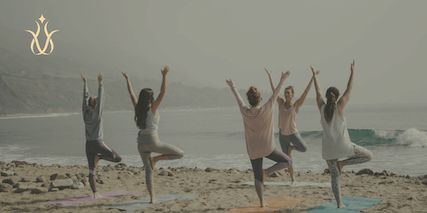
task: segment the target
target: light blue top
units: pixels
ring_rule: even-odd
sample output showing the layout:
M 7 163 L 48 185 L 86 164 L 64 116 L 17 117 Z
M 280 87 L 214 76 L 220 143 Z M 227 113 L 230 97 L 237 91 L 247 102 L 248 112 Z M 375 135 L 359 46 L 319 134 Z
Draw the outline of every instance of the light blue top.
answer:
M 145 129 L 140 129 L 140 132 L 157 132 L 158 128 L 158 124 L 160 119 L 159 112 L 155 117 L 153 114 L 150 106 L 147 112 L 146 122 L 145 125 Z

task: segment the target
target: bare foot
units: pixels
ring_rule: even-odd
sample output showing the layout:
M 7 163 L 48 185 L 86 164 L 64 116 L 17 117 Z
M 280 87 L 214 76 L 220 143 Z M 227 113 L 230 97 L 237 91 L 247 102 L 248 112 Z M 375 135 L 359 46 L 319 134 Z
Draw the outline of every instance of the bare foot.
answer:
M 264 202 L 260 202 L 260 207 L 264 207 L 269 205 L 268 204 Z
M 296 185 L 295 175 L 293 167 L 289 167 L 288 170 L 291 176 L 291 179 L 292 181 L 290 185 L 293 186 L 291 185 Z
M 156 199 L 157 198 L 152 198 L 150 202 L 151 204 L 155 204 L 157 202 Z
M 99 192 L 95 192 L 93 195 L 95 199 L 100 198 L 104 197 L 102 196 L 99 194 L 97 193 Z
M 338 204 L 338 208 L 343 208 L 347 207 L 343 204 L 339 205 Z
M 262 184 L 264 185 L 265 180 L 268 175 L 268 171 L 265 169 L 263 169 L 263 173 Z
M 337 163 L 340 175 L 342 172 L 343 166 L 345 165 L 345 161 L 338 161 Z

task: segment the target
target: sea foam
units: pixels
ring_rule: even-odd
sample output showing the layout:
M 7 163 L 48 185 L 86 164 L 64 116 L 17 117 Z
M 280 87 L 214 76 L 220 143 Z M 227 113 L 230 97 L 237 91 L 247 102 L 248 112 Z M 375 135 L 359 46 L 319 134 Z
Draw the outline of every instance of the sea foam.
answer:
M 423 131 L 420 131 L 414 128 L 409 128 L 411 129 L 406 130 L 398 135 L 397 136 L 396 140 L 397 140 L 396 144 L 405 146 L 420 147 L 427 147 L 427 132 Z

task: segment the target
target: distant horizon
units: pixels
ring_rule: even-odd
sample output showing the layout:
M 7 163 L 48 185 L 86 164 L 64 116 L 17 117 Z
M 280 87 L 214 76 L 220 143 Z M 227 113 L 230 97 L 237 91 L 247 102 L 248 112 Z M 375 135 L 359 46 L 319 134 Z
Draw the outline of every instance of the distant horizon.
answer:
M 352 99 L 351 98 L 349 103 L 353 104 L 360 104 L 364 105 L 364 104 L 368 105 L 373 104 L 401 104 L 403 105 L 407 103 L 412 104 L 425 104 L 427 103 L 427 99 L 423 101 L 421 100 L 417 100 L 401 102 L 400 101 L 394 102 L 390 100 L 389 101 L 377 102 L 368 102 L 363 103 L 357 102 L 358 103 L 353 103 Z M 229 89 L 229 86 L 225 86 L 221 88 L 217 88 L 209 86 L 201 86 L 189 85 L 183 84 L 184 85 L 192 87 L 201 88 L 205 87 L 220 90 Z M 161 81 L 160 79 L 150 78 L 140 78 L 139 76 L 139 81 L 145 81 L 145 80 L 158 82 L 160 86 Z M 311 90 L 314 90 L 314 82 L 306 99 L 316 99 L 315 95 L 310 93 L 315 93 Z M 271 95 L 272 93 L 271 89 L 261 89 L 259 90 L 262 96 L 266 94 Z M 96 77 L 87 76 L 89 82 L 94 81 L 91 83 L 96 83 L 97 81 Z M 115 82 L 118 81 L 123 81 L 119 78 L 115 78 L 111 79 L 107 78 L 105 80 L 106 82 L 111 81 Z M 302 93 L 298 94 L 298 90 L 294 97 L 294 101 L 298 99 Z M 244 88 L 236 86 L 239 91 L 245 90 L 244 91 L 248 90 L 249 86 L 248 88 Z M 66 77 L 64 78 L 79 79 L 80 81 L 80 77 L 81 76 L 77 77 L 72 76 L 74 77 Z M 283 95 L 284 87 L 279 95 L 283 97 Z M 173 82 L 168 82 L 171 83 L 181 83 L 183 82 L 175 81 L 171 81 Z M 21 76 L 17 75 L 15 77 L 27 78 L 25 76 Z M 244 93 L 241 93 L 242 97 L 245 98 Z M 357 88 L 353 88 L 353 92 L 357 90 Z M 322 87 L 323 92 L 325 92 L 327 88 L 323 89 Z M 51 76 L 54 77 L 59 77 L 63 78 L 64 77 L 58 76 Z M 246 103 L 247 103 L 247 99 L 244 99 Z M 229 95 L 232 95 L 231 91 Z M 122 78 L 121 74 L 119 77 Z M 0 75 L 2 75 L 1 71 Z M 256 85 L 253 86 L 257 87 Z M 137 81 L 137 79 L 134 80 Z M 326 101 L 325 97 L 324 98 Z

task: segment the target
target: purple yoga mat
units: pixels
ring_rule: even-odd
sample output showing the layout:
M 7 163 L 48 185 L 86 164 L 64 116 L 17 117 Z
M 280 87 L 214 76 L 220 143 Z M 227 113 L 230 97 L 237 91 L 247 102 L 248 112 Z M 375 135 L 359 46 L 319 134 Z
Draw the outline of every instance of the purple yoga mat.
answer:
M 123 195 L 133 195 L 140 194 L 140 192 L 117 191 L 116 191 L 106 192 L 100 195 L 104 197 L 98 198 L 97 199 L 93 198 L 93 195 L 88 195 L 76 197 L 69 198 L 61 200 L 51 201 L 47 203 L 49 204 L 54 204 L 71 205 L 77 205 L 79 204 L 92 202 L 104 199 L 117 199 L 121 197 Z

